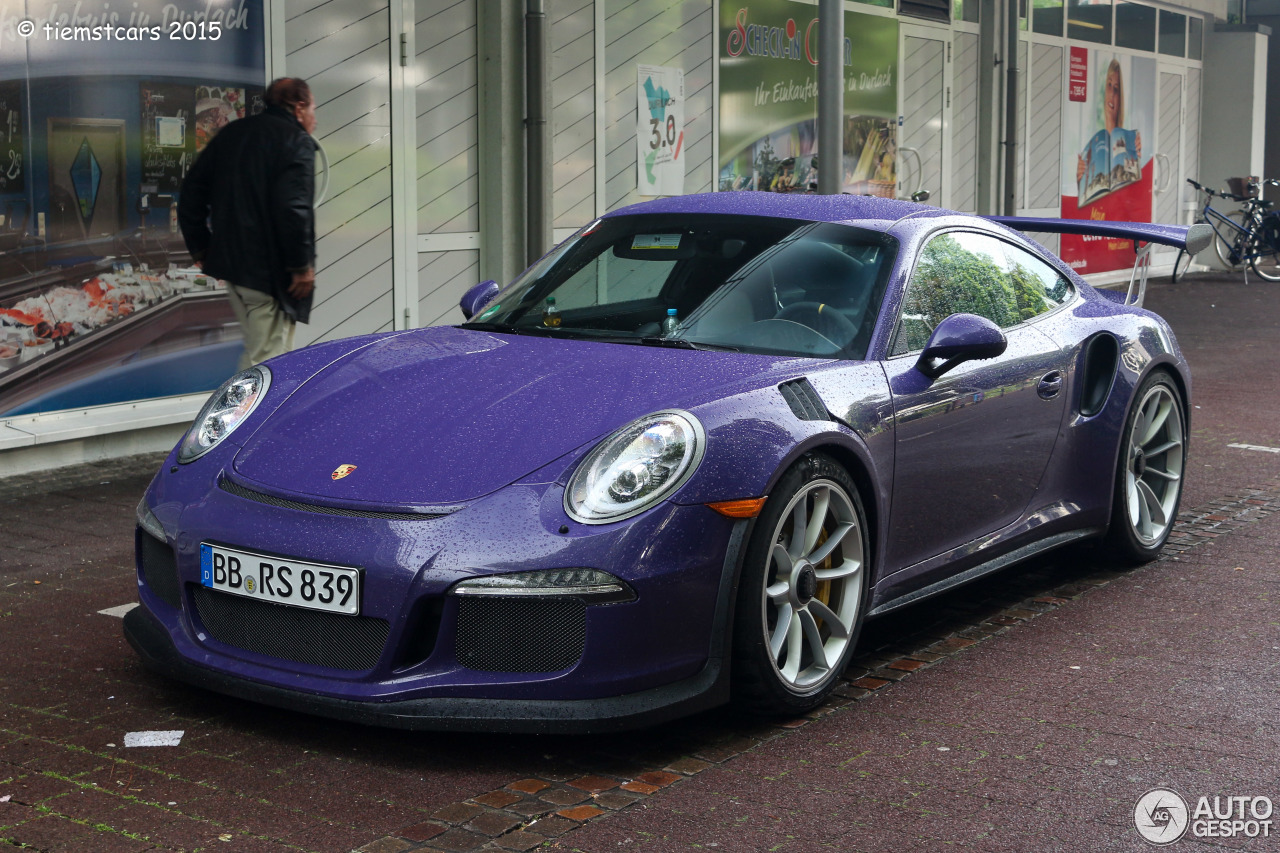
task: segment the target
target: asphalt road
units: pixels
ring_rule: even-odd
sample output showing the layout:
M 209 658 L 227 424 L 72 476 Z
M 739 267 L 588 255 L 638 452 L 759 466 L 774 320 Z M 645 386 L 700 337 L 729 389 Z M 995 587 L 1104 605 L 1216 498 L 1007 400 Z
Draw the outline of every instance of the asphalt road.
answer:
M 0 847 L 79 851 L 368 851 L 508 849 L 810 851 L 937 849 L 1010 850 L 1147 850 L 1133 822 L 1138 799 L 1152 788 L 1169 787 L 1195 809 L 1200 797 L 1280 797 L 1274 759 L 1280 749 L 1280 620 L 1275 611 L 1280 515 L 1280 452 L 1233 447 L 1280 448 L 1279 288 L 1204 275 L 1177 286 L 1154 284 L 1147 305 L 1170 319 L 1193 369 L 1192 445 L 1181 518 L 1166 559 L 1133 572 L 1114 573 L 1079 551 L 1055 554 L 871 624 L 837 698 L 808 719 L 763 724 L 723 709 L 622 738 L 406 734 L 320 720 L 237 701 L 165 681 L 143 670 L 120 634 L 119 608 L 136 600 L 132 551 L 133 508 L 159 460 L 153 456 L 0 483 Z M 1193 838 L 1190 831 L 1172 850 L 1277 849 L 1270 837 Z M 174 745 L 130 746 L 139 733 L 179 733 L 150 737 Z

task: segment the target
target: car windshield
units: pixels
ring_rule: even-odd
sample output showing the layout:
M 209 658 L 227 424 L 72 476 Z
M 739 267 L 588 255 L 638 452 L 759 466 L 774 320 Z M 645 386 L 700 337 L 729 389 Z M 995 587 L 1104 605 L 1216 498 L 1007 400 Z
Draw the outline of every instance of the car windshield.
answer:
M 719 349 L 816 357 L 864 359 L 897 243 L 882 233 L 842 225 L 748 216 L 651 214 L 606 218 L 592 224 L 550 253 L 500 294 L 464 326 L 495 331 L 699 349 Z

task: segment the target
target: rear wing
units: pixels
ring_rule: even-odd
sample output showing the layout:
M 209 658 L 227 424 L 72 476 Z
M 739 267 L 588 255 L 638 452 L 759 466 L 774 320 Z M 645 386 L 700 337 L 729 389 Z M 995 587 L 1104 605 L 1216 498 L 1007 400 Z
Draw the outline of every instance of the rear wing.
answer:
M 1137 255 L 1127 291 L 1124 298 L 1124 304 L 1141 306 L 1144 300 L 1150 261 L 1151 244 L 1159 244 L 1174 247 L 1193 256 L 1209 246 L 1214 236 L 1212 227 L 1204 223 L 1186 226 L 1145 223 L 1006 216 L 989 216 L 984 218 L 1020 231 L 1037 231 L 1064 234 L 1107 237 L 1132 240 Z

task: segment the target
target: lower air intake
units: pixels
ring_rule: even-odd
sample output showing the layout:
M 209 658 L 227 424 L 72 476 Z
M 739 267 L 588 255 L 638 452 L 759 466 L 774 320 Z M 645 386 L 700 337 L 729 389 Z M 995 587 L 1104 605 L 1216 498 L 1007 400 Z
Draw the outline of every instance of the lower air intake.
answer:
M 581 658 L 585 644 L 585 603 L 574 599 L 521 599 L 494 597 L 457 597 L 459 609 L 456 649 L 458 661 L 464 666 L 475 670 L 528 673 L 557 671 L 572 666 Z
M 137 529 L 137 553 L 143 579 L 147 587 L 172 608 L 180 608 L 180 587 L 174 551 L 168 545 L 143 530 Z
M 387 640 L 389 625 L 384 619 L 336 614 L 259 601 L 191 585 L 200 620 L 213 638 L 228 645 L 267 656 L 315 666 L 346 670 L 369 670 L 378 662 Z

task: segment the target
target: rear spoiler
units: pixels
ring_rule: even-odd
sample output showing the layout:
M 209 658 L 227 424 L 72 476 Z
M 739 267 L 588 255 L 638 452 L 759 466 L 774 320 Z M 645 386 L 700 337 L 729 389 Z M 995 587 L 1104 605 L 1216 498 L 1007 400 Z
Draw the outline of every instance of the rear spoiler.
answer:
M 986 219 L 1020 231 L 1033 231 L 1126 239 L 1134 241 L 1136 258 L 1128 289 L 1124 298 L 1124 304 L 1139 306 L 1143 304 L 1150 261 L 1151 243 L 1174 247 L 1193 256 L 1210 246 L 1214 236 L 1213 227 L 1203 223 L 1185 226 L 1146 223 L 1007 216 L 987 216 Z

